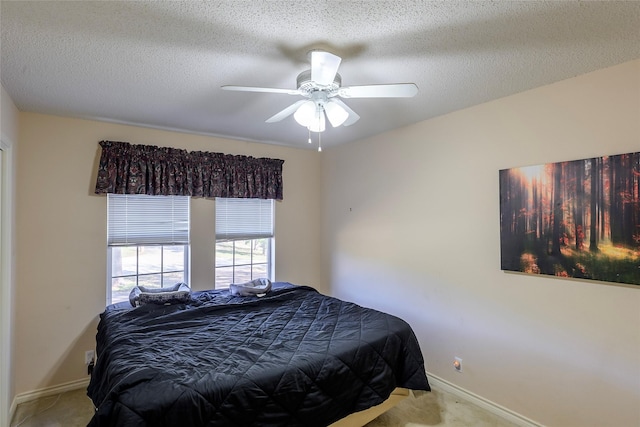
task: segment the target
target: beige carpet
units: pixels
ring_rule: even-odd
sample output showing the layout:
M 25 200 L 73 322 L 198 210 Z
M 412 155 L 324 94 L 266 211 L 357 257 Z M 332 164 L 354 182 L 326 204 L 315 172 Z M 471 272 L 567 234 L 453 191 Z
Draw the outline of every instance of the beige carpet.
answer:
M 434 388 L 432 392 L 424 394 L 418 397 L 409 397 L 405 399 L 396 406 L 369 423 L 365 427 L 419 427 L 428 426 L 451 427 L 513 427 L 517 425 L 483 409 L 472 403 L 462 399 L 450 393 Z
M 430 393 L 426 393 L 419 397 L 409 397 L 386 413 L 369 423 L 366 427 L 420 427 L 429 426 L 452 427 L 512 427 L 517 426 L 473 404 L 441 390 L 435 389 Z M 75 427 L 86 426 L 92 415 L 93 409 L 91 402 L 88 398 L 84 389 L 80 389 L 24 403 L 19 405 L 14 415 L 11 427 Z

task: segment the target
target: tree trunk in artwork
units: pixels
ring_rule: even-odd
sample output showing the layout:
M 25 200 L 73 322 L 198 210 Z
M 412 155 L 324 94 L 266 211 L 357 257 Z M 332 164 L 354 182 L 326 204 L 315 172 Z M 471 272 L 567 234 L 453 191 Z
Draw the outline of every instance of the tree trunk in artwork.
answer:
M 634 155 L 630 154 L 623 155 L 624 181 L 623 212 L 623 216 L 624 220 L 623 225 L 623 240 L 625 245 L 630 248 L 635 246 L 634 235 L 637 231 L 636 230 L 635 216 L 636 200 L 634 200 Z
M 583 183 L 584 175 L 584 161 L 576 161 L 575 166 L 576 200 L 574 212 L 575 234 L 575 249 L 579 251 L 583 250 L 584 246 L 584 226 L 583 222 L 584 212 L 584 181 Z
M 516 241 L 515 232 L 517 221 L 517 214 L 518 208 L 514 193 L 514 184 L 515 178 L 510 170 L 500 171 L 501 215 L 501 259 L 502 269 L 511 270 L 517 270 L 519 267 L 519 261 L 516 246 Z
M 606 200 L 604 184 L 606 175 L 605 171 L 608 163 L 607 159 L 602 156 L 599 160 L 600 167 L 599 168 L 600 173 L 599 174 L 598 199 L 599 201 L 598 210 L 599 228 L 600 226 L 599 241 L 607 239 L 606 228 L 606 219 L 608 216 L 608 212 L 606 206 Z
M 633 153 L 633 163 L 632 161 L 633 168 L 632 172 L 633 180 L 633 192 L 634 218 L 632 234 L 634 247 L 638 248 L 640 245 L 640 152 Z
M 615 216 L 615 191 L 614 170 L 613 157 L 609 157 L 607 160 L 608 168 L 608 181 L 609 185 L 608 200 L 608 204 L 607 209 L 609 220 L 609 232 L 608 237 L 612 243 L 613 241 L 613 229 L 615 226 L 616 219 Z
M 622 203 L 624 189 L 623 182 L 623 176 L 621 164 L 621 156 L 617 155 L 610 158 L 610 164 L 612 181 L 610 213 L 611 231 L 611 241 L 613 245 L 619 245 L 624 243 L 623 238 L 623 201 Z
M 537 247 L 538 240 L 539 234 L 538 226 L 539 206 L 538 200 L 539 198 L 537 180 L 534 179 L 532 182 L 532 205 L 531 224 L 530 224 L 534 247 Z
M 552 255 L 560 255 L 561 229 L 563 218 L 562 219 L 563 200 L 562 196 L 563 192 L 562 185 L 562 163 L 554 163 L 554 170 L 553 201 L 553 220 L 552 243 Z
M 595 157 L 590 160 L 591 164 L 591 189 L 590 212 L 590 243 L 589 250 L 592 252 L 598 252 L 597 239 L 597 234 L 598 230 L 597 223 L 597 207 L 598 199 L 597 201 L 598 187 L 598 161 Z

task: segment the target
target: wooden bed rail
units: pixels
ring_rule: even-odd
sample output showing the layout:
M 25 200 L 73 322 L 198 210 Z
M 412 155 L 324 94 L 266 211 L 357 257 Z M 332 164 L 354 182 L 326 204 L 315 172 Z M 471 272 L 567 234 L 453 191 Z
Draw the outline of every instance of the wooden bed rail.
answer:
M 411 390 L 404 388 L 397 388 L 390 394 L 389 398 L 380 404 L 365 410 L 354 413 L 331 424 L 329 427 L 361 427 L 376 418 L 396 405 L 411 394 Z

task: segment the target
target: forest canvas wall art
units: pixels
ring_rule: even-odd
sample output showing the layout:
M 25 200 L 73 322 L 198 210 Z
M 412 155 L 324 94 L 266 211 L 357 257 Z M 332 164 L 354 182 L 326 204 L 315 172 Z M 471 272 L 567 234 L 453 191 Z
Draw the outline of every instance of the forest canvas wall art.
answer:
M 500 170 L 500 216 L 501 266 L 503 270 L 640 285 L 640 152 Z

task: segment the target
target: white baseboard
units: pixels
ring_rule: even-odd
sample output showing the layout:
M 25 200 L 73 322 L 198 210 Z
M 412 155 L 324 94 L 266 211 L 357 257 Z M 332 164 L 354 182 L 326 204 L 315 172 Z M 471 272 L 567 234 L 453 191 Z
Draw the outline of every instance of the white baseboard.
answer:
M 58 385 L 39 389 L 32 391 L 21 393 L 15 396 L 12 402 L 9 413 L 9 419 L 12 420 L 18 405 L 22 403 L 49 396 L 55 395 L 69 391 L 85 388 L 89 385 L 89 379 L 82 379 L 80 380 L 72 381 Z
M 532 420 L 506 408 L 467 390 L 449 382 L 437 376 L 427 372 L 429 383 L 435 388 L 451 393 L 480 407 L 488 411 L 521 427 L 543 427 L 542 425 Z

